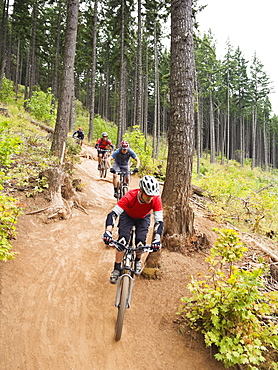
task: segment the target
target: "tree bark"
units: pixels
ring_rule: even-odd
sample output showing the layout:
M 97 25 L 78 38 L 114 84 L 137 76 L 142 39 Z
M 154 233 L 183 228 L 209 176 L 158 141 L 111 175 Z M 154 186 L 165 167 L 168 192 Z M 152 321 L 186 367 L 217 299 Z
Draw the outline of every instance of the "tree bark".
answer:
M 61 157 L 69 129 L 69 124 L 71 109 L 74 78 L 74 65 L 76 45 L 76 39 L 78 19 L 79 0 L 67 0 L 67 20 L 64 50 L 63 63 L 62 75 L 59 98 L 57 116 L 53 140 L 52 143 L 51 150 L 56 156 Z
M 194 58 L 192 14 L 192 0 L 172 0 L 171 5 L 171 64 L 170 87 L 170 123 L 168 135 L 169 150 L 167 162 L 166 178 L 162 195 L 165 225 L 163 242 L 163 246 L 172 249 L 174 244 L 180 250 L 188 245 L 190 237 L 194 234 L 193 221 L 194 219 L 193 212 L 189 205 L 189 201 L 191 193 L 191 180 L 194 145 Z
M 89 125 L 89 129 L 88 138 L 89 142 L 92 141 L 94 128 L 94 119 L 95 97 L 95 91 L 96 69 L 96 48 L 97 36 L 98 14 L 98 0 L 95 0 L 94 7 L 93 29 L 93 33 L 92 52 L 92 66 L 91 87 L 91 91 L 90 112 Z

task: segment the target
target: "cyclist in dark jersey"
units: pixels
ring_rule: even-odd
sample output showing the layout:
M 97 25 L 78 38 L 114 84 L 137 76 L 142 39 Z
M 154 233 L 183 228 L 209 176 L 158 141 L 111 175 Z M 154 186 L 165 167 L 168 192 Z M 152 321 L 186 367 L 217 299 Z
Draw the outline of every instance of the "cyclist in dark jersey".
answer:
M 154 220 L 155 221 L 152 245 L 154 251 L 157 251 L 161 246 L 160 240 L 162 235 L 164 223 L 163 222 L 163 215 L 162 204 L 159 189 L 159 185 L 157 181 L 154 177 L 147 175 L 142 178 L 139 183 L 139 189 L 130 190 L 117 204 L 107 216 L 106 221 L 106 230 L 102 237 L 106 245 L 109 244 L 112 239 L 112 231 L 116 220 L 119 215 L 118 234 L 118 241 L 125 245 L 127 245 L 132 227 L 136 225 L 135 243 L 137 247 L 146 245 L 146 240 L 150 225 L 150 214 L 153 210 Z M 123 253 L 116 250 L 116 257 L 113 270 L 110 277 L 110 283 L 115 284 L 120 274 L 120 269 Z M 136 254 L 135 267 L 135 274 L 140 275 L 142 268 L 141 253 Z
M 79 126 L 78 130 L 75 131 L 72 136 L 74 139 L 75 135 L 77 135 L 77 139 L 81 140 L 80 141 L 80 146 L 82 146 L 84 138 L 85 137 L 83 129 L 80 127 Z
M 126 141 L 122 141 L 121 144 L 120 148 L 115 151 L 112 155 L 112 160 L 114 160 L 113 168 L 110 169 L 110 172 L 114 174 L 113 176 L 114 196 L 116 199 L 118 196 L 118 191 L 117 184 L 118 180 L 116 172 L 122 171 L 127 173 L 126 174 L 125 180 L 126 184 L 129 184 L 129 164 L 130 158 L 134 159 L 136 162 L 136 167 L 134 171 L 134 172 L 138 172 L 138 167 L 140 166 L 140 162 L 139 158 L 133 150 L 129 148 L 129 143 Z
M 103 132 L 101 138 L 96 141 L 95 148 L 97 149 L 98 155 L 98 171 L 100 168 L 101 161 L 109 146 L 113 152 L 114 149 L 114 146 L 111 141 L 112 140 L 108 139 L 108 133 L 104 132 Z M 110 168 L 110 164 L 109 162 L 109 166 Z

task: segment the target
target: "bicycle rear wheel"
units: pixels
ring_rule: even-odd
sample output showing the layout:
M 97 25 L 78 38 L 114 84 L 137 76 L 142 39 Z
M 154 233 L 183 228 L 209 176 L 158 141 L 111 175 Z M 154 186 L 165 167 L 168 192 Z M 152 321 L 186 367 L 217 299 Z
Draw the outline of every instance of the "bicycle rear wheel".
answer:
M 127 306 L 128 295 L 129 287 L 129 277 L 124 275 L 121 281 L 121 292 L 120 303 L 119 303 L 117 319 L 115 329 L 115 340 L 117 341 L 121 339 L 123 325 L 124 321 L 124 317 Z

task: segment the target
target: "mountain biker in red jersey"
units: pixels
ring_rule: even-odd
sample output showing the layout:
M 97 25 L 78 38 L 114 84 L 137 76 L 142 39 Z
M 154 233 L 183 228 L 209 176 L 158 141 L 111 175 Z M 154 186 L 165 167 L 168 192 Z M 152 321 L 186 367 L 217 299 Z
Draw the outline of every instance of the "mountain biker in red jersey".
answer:
M 95 145 L 96 150 L 97 148 L 98 156 L 98 170 L 100 170 L 100 167 L 101 161 L 109 146 L 110 146 L 112 151 L 114 150 L 114 146 L 111 141 L 112 140 L 108 139 L 108 133 L 104 132 L 102 133 L 102 137 L 98 139 Z M 109 162 L 109 166 L 110 168 L 110 164 Z
M 151 244 L 154 252 L 161 248 L 161 244 L 160 240 L 162 235 L 164 225 L 163 220 L 163 213 L 158 181 L 152 176 L 146 175 L 139 181 L 139 189 L 132 189 L 122 198 L 107 216 L 106 221 L 106 230 L 102 237 L 105 242 L 108 246 L 112 239 L 112 231 L 116 220 L 119 215 L 118 234 L 118 241 L 125 245 L 127 245 L 132 227 L 136 226 L 135 243 L 136 247 L 142 246 L 146 245 L 146 240 L 150 225 L 150 214 L 152 210 L 153 212 L 155 222 L 154 227 L 153 240 Z M 113 270 L 110 277 L 110 283 L 115 284 L 120 274 L 121 263 L 123 256 L 123 252 L 116 250 L 116 256 Z M 135 274 L 140 275 L 142 268 L 141 256 L 142 252 L 138 252 L 136 256 L 135 265 Z

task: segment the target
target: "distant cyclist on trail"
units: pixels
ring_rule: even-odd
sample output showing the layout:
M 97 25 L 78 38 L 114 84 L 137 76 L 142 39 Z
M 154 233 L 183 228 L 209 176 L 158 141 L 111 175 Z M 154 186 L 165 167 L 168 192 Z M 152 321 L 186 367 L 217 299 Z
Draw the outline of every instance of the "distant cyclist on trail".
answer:
M 115 197 L 116 199 L 118 195 L 118 191 L 117 184 L 118 180 L 117 176 L 117 172 L 121 171 L 126 172 L 126 179 L 125 177 L 126 184 L 129 184 L 129 169 L 130 171 L 129 162 L 130 158 L 134 159 L 136 162 L 136 167 L 133 172 L 138 172 L 138 168 L 140 165 L 140 160 L 139 158 L 133 150 L 129 148 L 129 143 L 126 141 L 122 141 L 119 149 L 116 150 L 112 155 L 112 160 L 114 160 L 113 168 L 110 169 L 110 172 L 113 173 L 114 198 Z
M 161 244 L 160 240 L 162 235 L 164 225 L 163 220 L 163 213 L 158 181 L 152 176 L 146 175 L 139 181 L 139 189 L 132 189 L 122 198 L 107 216 L 106 221 L 106 230 L 102 237 L 105 242 L 108 246 L 112 239 L 112 231 L 116 220 L 119 215 L 118 232 L 118 241 L 123 244 L 127 245 L 132 227 L 136 226 L 135 243 L 136 247 L 138 247 L 146 245 L 146 240 L 150 225 L 150 214 L 153 210 L 155 224 L 154 225 L 153 240 L 151 244 L 154 252 L 161 248 Z M 115 284 L 120 274 L 121 261 L 124 253 L 116 250 L 116 256 L 113 270 L 110 277 L 110 283 Z M 136 254 L 135 265 L 135 274 L 138 275 L 141 273 L 142 267 L 141 257 L 142 251 Z
M 111 141 L 112 140 L 108 139 L 108 133 L 104 132 L 102 133 L 102 137 L 98 139 L 95 145 L 96 150 L 97 148 L 98 156 L 98 171 L 100 168 L 101 161 L 109 146 L 113 152 L 114 149 L 114 146 Z
M 80 141 L 80 146 L 82 146 L 85 135 L 83 130 L 82 127 L 79 127 L 78 130 L 77 130 L 73 133 L 72 137 L 75 138 L 75 135 L 77 135 L 77 139 L 81 140 Z

